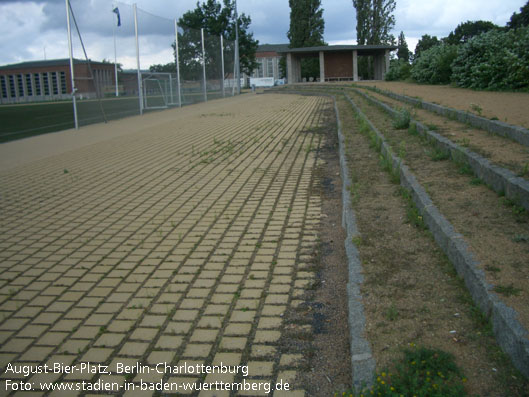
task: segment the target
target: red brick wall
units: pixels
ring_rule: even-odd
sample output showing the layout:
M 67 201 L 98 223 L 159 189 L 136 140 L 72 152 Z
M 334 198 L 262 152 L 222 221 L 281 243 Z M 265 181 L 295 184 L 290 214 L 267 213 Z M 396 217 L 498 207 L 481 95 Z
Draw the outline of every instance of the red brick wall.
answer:
M 343 77 L 352 78 L 353 76 L 353 72 L 352 51 L 346 52 L 326 52 L 324 55 L 324 60 L 325 78 L 331 78 Z
M 277 52 L 271 51 L 269 52 L 256 52 L 256 58 L 266 58 L 275 57 L 279 56 Z

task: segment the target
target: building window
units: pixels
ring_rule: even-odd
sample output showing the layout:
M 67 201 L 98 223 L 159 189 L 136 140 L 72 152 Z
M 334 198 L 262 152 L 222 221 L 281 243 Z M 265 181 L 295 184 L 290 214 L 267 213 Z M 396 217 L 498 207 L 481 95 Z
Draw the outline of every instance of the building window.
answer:
M 45 95 L 50 95 L 49 79 L 49 75 L 46 71 L 45 73 L 43 73 L 44 92 Z
M 23 81 L 23 76 L 22 74 L 18 74 L 17 77 L 18 87 L 18 91 L 19 97 L 23 97 L 25 96 L 24 92 Z
M 274 58 L 268 58 L 266 59 L 267 63 L 267 76 L 265 77 L 274 77 L 274 73 L 273 69 Z
M 26 85 L 27 95 L 29 96 L 33 96 L 33 87 L 31 78 L 31 74 L 27 74 L 25 75 L 26 79 Z
M 1 87 L 2 97 L 3 98 L 8 98 L 7 84 L 6 77 L 4 76 L 0 76 Z
M 58 87 L 57 72 L 52 72 L 52 91 L 54 95 L 58 95 L 59 91 L 58 92 Z
M 60 72 L 60 78 L 61 88 L 61 92 L 62 94 L 66 94 L 67 93 L 66 76 L 64 71 Z
M 40 96 L 42 95 L 41 90 L 40 78 L 40 74 L 39 73 L 35 73 L 34 75 L 35 89 L 35 95 Z
M 15 76 L 13 75 L 9 75 L 9 80 L 10 96 L 13 98 L 17 97 L 16 96 L 15 81 Z

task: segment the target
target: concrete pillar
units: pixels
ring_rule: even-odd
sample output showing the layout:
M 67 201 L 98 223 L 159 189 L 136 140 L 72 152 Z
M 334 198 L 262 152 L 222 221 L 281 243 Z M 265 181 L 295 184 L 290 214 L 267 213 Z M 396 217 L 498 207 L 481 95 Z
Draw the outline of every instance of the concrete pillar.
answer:
M 321 51 L 319 53 L 319 58 L 320 76 L 320 82 L 325 82 L 325 77 L 324 58 L 324 53 L 325 52 Z
M 385 79 L 385 74 L 389 72 L 390 64 L 390 50 L 385 50 L 385 69 L 382 78 Z
M 288 84 L 292 84 L 294 81 L 293 82 L 294 76 L 293 66 L 292 57 L 292 53 L 287 53 L 287 58 L 286 56 L 287 62 L 287 82 Z
M 358 81 L 358 55 L 357 50 L 353 50 L 353 79 L 354 81 Z
M 377 80 L 381 80 L 383 79 L 384 67 L 385 59 L 383 54 L 378 54 L 374 56 L 374 79 Z

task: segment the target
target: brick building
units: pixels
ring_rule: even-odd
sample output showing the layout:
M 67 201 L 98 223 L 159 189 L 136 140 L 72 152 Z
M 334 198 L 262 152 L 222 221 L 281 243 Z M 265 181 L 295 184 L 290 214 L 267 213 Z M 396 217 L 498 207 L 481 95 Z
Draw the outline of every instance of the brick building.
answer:
M 262 45 L 259 45 L 256 51 L 256 59 L 258 66 L 252 73 L 251 77 L 256 78 L 273 78 L 274 81 L 280 78 L 279 62 L 282 56 L 279 52 L 288 49 L 288 44 L 266 44 Z
M 53 60 L 32 61 L 2 66 L 0 68 L 0 103 L 13 103 L 67 99 L 71 98 L 71 90 L 70 63 L 69 59 L 57 59 Z M 74 59 L 74 63 L 77 93 L 80 98 L 92 98 L 96 96 L 96 90 L 103 94 L 114 89 L 115 80 L 114 75 L 114 64 L 90 61 L 90 65 L 94 74 L 94 80 L 91 79 L 90 70 L 86 61 Z

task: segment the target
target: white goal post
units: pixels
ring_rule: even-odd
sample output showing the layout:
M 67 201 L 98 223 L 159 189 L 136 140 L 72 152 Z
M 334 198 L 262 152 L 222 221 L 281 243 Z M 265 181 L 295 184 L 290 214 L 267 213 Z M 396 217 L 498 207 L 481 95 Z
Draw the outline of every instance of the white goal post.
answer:
M 178 102 L 179 98 L 178 93 L 179 92 L 178 81 L 176 73 L 150 72 L 141 72 L 142 81 L 144 109 L 161 109 L 180 105 Z

